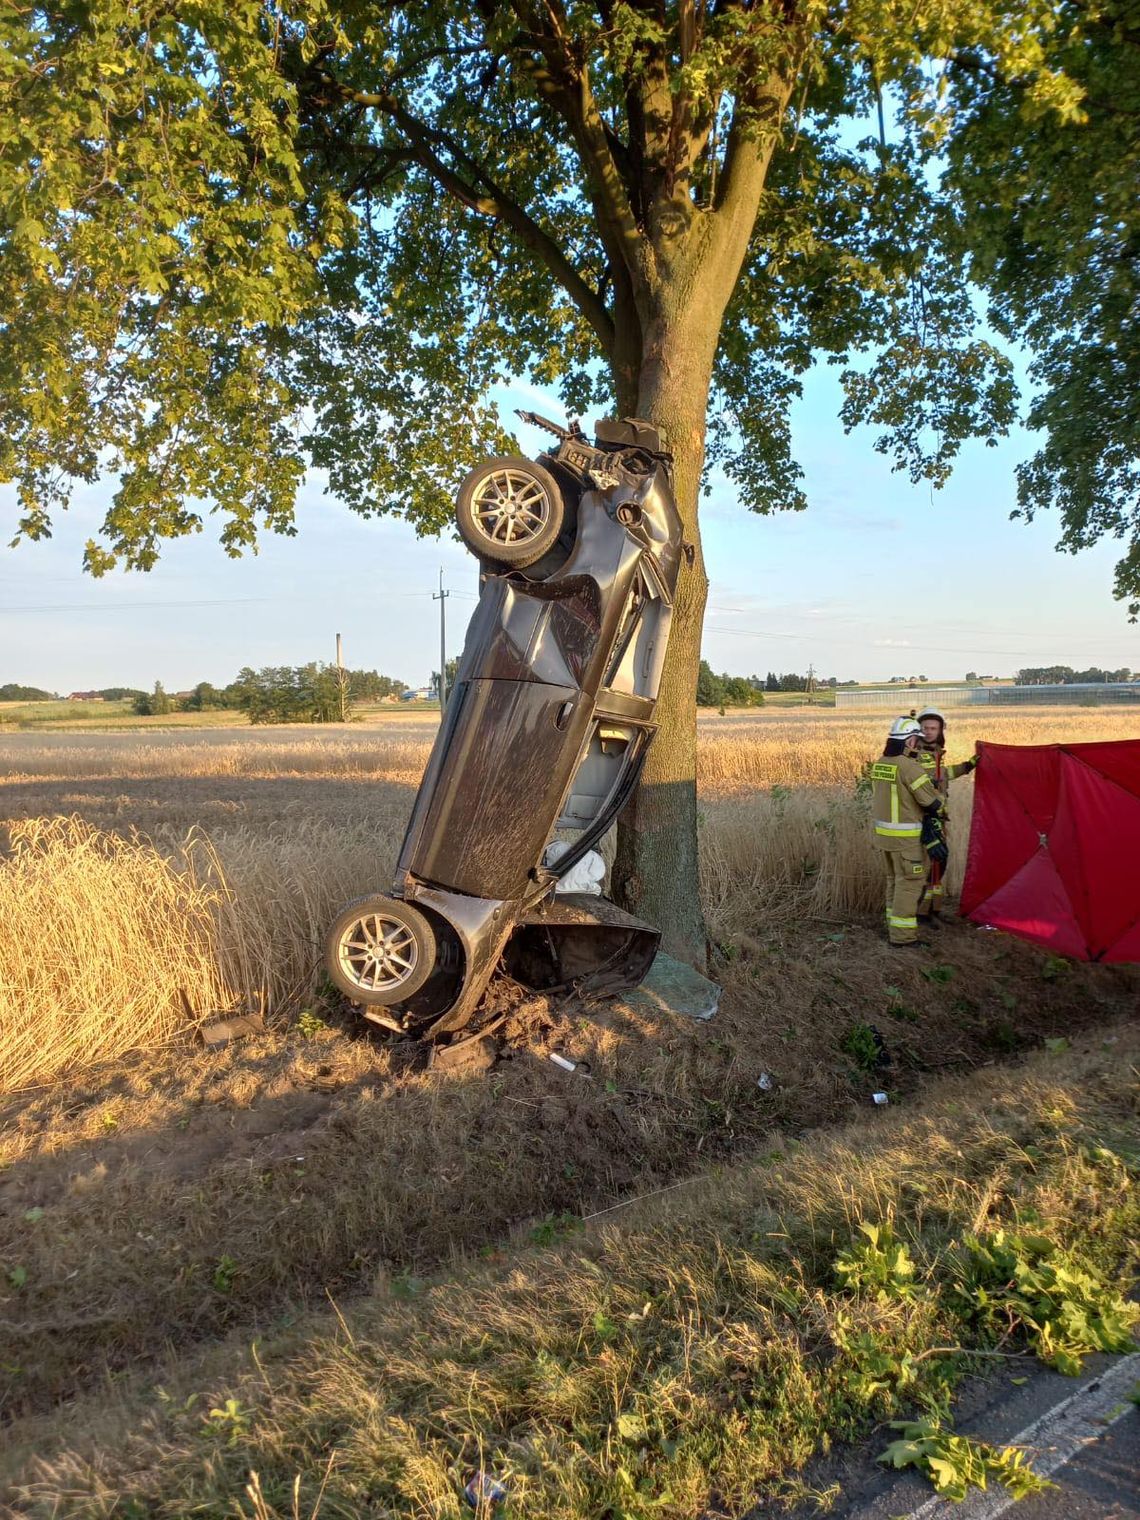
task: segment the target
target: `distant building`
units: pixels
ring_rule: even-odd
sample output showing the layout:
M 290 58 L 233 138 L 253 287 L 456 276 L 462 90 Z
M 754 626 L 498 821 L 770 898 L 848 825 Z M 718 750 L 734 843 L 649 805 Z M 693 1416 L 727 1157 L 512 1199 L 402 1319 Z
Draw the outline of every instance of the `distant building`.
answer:
M 934 707 L 1034 705 L 1041 704 L 1096 705 L 1119 703 L 1140 704 L 1140 686 L 1129 683 L 1071 683 L 1039 686 L 1020 686 L 1006 685 L 985 687 L 979 685 L 948 687 L 928 686 L 924 691 L 924 700 Z M 855 707 L 899 710 L 900 692 L 887 689 L 862 689 L 836 693 L 836 707 L 845 709 Z
M 73 692 L 68 695 L 67 701 L 103 702 L 107 699 L 101 694 L 94 691 L 89 691 L 85 692 Z

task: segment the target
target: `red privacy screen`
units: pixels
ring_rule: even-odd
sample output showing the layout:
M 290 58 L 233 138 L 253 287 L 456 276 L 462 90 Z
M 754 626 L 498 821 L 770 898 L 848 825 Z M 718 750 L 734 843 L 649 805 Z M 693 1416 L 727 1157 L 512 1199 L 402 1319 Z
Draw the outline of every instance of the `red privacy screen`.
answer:
M 1140 740 L 1037 746 L 982 744 L 976 777 L 974 807 L 961 907 L 963 915 L 1039 943 L 1062 956 L 1109 962 L 1140 962 Z

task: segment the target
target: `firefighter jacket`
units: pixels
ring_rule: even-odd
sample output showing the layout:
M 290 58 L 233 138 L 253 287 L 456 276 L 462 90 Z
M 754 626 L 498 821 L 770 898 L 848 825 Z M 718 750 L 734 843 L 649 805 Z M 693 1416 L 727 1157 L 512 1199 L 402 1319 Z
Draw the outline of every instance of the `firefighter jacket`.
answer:
M 916 758 L 906 754 L 892 757 L 884 756 L 871 767 L 873 828 L 876 844 L 883 849 L 896 849 L 904 845 L 918 845 L 921 840 L 923 813 L 933 805 L 940 804 L 940 799 L 926 767 Z
M 975 767 L 975 761 L 971 760 L 955 764 L 945 764 L 945 749 L 941 747 L 934 749 L 921 748 L 915 757 L 926 770 L 937 792 L 944 803 L 947 801 L 950 781 L 970 773 Z

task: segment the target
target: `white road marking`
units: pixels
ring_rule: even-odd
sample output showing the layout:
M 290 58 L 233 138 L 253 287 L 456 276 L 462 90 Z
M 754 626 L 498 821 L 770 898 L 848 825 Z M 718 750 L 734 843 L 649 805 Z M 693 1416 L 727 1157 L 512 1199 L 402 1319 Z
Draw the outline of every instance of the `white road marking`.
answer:
M 1140 1351 L 1126 1356 L 1101 1376 L 1049 1410 L 1013 1438 L 996 1444 L 1027 1448 L 1029 1464 L 1039 1476 L 1048 1478 L 1069 1462 L 1082 1447 L 1098 1439 L 1113 1424 L 1133 1408 L 1127 1399 L 1140 1376 Z M 936 1495 L 911 1513 L 907 1520 L 942 1520 L 953 1515 L 956 1520 L 994 1520 L 1018 1501 L 1003 1487 L 992 1490 L 971 1492 L 964 1501 L 956 1503 Z

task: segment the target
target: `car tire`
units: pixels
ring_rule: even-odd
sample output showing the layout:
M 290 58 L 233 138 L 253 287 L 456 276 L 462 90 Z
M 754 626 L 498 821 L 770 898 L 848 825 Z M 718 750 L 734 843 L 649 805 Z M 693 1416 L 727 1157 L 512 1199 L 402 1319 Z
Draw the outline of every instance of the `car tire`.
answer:
M 377 894 L 363 897 L 345 906 L 326 935 L 325 964 L 330 979 L 349 1000 L 370 1006 L 388 1007 L 404 1002 L 421 989 L 435 968 L 437 957 L 436 935 L 428 918 L 417 909 L 397 899 Z
M 469 473 L 458 491 L 455 522 L 466 546 L 487 566 L 502 569 L 524 569 L 533 565 L 557 545 L 566 510 L 558 483 L 549 471 L 522 456 L 499 456 L 487 460 Z

